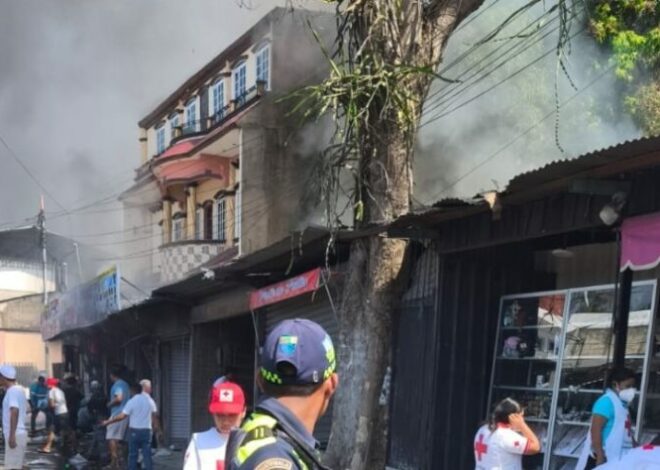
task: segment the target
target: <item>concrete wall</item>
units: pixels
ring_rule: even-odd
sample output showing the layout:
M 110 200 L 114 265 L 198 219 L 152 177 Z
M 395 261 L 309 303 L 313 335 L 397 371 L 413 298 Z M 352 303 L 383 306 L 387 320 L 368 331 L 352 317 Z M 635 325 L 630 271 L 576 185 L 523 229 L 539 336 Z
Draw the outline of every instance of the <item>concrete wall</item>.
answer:
M 44 309 L 42 296 L 38 294 L 8 300 L 4 301 L 0 301 L 0 329 L 19 330 L 23 330 L 36 332 L 40 332 L 41 315 Z

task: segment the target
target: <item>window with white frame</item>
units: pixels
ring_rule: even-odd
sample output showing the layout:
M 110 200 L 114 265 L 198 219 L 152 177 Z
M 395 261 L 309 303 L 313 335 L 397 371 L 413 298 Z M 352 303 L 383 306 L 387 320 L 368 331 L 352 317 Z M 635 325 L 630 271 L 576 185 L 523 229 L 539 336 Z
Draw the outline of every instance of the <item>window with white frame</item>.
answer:
M 232 75 L 233 79 L 233 98 L 238 105 L 243 104 L 245 100 L 246 88 L 246 63 L 242 62 L 234 68 Z
M 226 241 L 227 208 L 226 200 L 223 196 L 216 200 L 216 218 L 217 234 L 216 239 L 222 242 Z
M 164 124 L 162 125 L 156 129 L 156 148 L 157 154 L 161 153 L 165 150 L 166 146 L 166 139 L 165 128 Z
M 184 239 L 185 217 L 178 217 L 173 220 L 173 225 L 172 240 L 173 242 L 180 241 Z
M 266 90 L 270 88 L 270 45 L 265 45 L 256 52 L 256 77 L 257 81 L 264 82 Z
M 198 105 L 197 98 L 193 98 L 186 106 L 186 128 L 187 132 L 194 132 L 198 130 Z
M 241 229 L 241 195 L 240 188 L 236 191 L 235 196 L 234 221 L 234 239 L 240 239 Z
M 169 120 L 170 130 L 170 139 L 174 139 L 177 135 L 177 128 L 180 124 L 179 123 L 179 117 L 178 113 L 175 113 L 170 116 Z
M 213 118 L 214 122 L 220 121 L 223 117 L 225 103 L 224 102 L 224 80 L 220 79 L 210 87 L 210 92 L 211 96 L 209 101 L 211 105 L 210 113 Z
M 204 237 L 204 211 L 201 207 L 196 210 L 195 229 L 195 240 L 202 240 Z

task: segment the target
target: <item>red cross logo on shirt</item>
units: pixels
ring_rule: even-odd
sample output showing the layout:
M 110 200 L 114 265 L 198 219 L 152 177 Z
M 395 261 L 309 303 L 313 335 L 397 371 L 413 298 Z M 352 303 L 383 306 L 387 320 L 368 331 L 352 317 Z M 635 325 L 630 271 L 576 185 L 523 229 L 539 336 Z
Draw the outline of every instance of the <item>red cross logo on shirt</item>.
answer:
M 482 460 L 482 455 L 487 453 L 488 446 L 483 442 L 483 438 L 484 438 L 482 434 L 479 435 L 479 440 L 475 443 L 474 448 L 475 452 L 477 455 L 477 460 L 480 461 Z

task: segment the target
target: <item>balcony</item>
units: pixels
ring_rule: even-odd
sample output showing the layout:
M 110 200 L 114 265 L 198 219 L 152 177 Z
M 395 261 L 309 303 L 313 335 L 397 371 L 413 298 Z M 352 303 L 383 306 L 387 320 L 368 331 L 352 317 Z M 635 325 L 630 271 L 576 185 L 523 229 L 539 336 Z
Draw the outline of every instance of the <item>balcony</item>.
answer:
M 260 83 L 247 90 L 239 97 L 233 100 L 214 115 L 205 117 L 201 119 L 185 123 L 185 125 L 175 128 L 175 136 L 171 140 L 168 147 L 154 156 L 155 159 L 170 152 L 167 151 L 180 142 L 180 141 L 197 137 L 201 139 L 230 121 L 235 117 L 253 105 L 265 92 L 265 88 L 264 84 Z

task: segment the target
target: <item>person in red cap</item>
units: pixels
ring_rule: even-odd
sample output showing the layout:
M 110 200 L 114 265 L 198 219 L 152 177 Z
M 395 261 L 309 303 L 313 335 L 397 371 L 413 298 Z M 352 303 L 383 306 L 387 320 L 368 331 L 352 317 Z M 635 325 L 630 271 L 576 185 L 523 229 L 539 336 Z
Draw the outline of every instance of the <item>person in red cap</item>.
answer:
M 214 426 L 207 431 L 193 434 L 185 455 L 183 470 L 224 470 L 226 446 L 230 433 L 234 428 L 238 427 L 245 416 L 246 410 L 245 396 L 241 387 L 236 383 L 225 381 L 214 386 L 211 392 L 209 404 L 209 411 L 214 421 Z
M 55 441 L 55 435 L 59 434 L 62 439 L 63 445 L 63 452 L 67 458 L 70 457 L 69 453 L 75 446 L 75 436 L 70 431 L 70 423 L 66 399 L 63 391 L 60 387 L 60 383 L 59 379 L 50 377 L 46 380 L 46 384 L 49 389 L 48 398 L 50 412 L 52 413 L 51 425 L 46 443 L 38 452 L 51 454 L 53 445 Z

